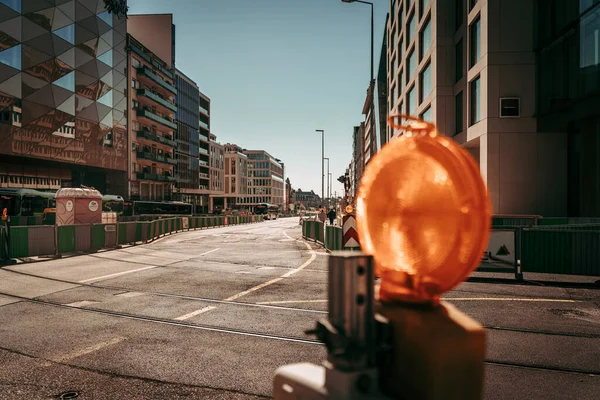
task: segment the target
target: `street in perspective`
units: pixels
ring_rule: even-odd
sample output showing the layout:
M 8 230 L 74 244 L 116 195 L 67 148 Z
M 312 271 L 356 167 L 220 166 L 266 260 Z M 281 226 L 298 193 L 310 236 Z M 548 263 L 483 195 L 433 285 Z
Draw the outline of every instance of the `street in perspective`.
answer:
M 0 399 L 268 399 L 282 400 L 451 399 L 598 399 L 600 389 L 600 3 L 594 0 L 219 0 L 0 0 Z

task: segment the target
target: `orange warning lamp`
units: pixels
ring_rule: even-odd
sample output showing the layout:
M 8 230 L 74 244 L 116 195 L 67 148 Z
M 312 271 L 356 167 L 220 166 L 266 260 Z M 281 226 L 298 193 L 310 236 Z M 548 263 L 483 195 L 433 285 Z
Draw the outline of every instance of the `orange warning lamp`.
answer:
M 362 177 L 357 200 L 357 227 L 363 252 L 373 255 L 381 279 L 380 298 L 384 301 L 399 300 L 421 302 L 437 302 L 441 294 L 450 290 L 464 280 L 478 266 L 489 239 L 491 219 L 491 204 L 477 164 L 469 154 L 451 139 L 439 135 L 434 125 L 408 116 L 398 115 L 408 122 L 403 125 L 396 124 L 393 117 L 388 118 L 392 128 L 403 130 L 405 134 L 394 139 L 370 160 Z
M 355 209 L 351 206 L 353 205 L 347 205 L 345 208 L 345 212 L 348 214 L 352 214 L 354 210 Z

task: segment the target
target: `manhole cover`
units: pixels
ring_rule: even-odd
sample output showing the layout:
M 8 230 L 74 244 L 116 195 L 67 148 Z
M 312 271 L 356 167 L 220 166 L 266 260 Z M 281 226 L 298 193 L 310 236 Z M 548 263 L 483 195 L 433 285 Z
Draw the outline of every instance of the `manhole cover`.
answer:
M 74 399 L 78 397 L 79 395 L 79 393 L 75 391 L 67 391 L 69 392 L 65 392 L 59 395 L 59 399 L 63 400 L 70 399 Z

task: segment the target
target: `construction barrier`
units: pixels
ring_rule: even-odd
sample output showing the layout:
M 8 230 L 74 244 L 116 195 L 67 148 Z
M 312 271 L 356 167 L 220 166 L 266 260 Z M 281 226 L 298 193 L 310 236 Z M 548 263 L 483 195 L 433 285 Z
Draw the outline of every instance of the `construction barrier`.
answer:
M 0 225 L 0 262 L 6 262 L 14 258 L 23 258 L 39 256 L 59 256 L 63 254 L 83 252 L 93 252 L 102 249 L 115 248 L 121 245 L 132 245 L 149 242 L 165 235 L 192 229 L 201 229 L 211 227 L 225 226 L 227 220 L 233 224 L 262 222 L 262 216 L 249 216 L 245 217 L 235 216 L 206 216 L 204 217 L 177 217 L 157 219 L 144 221 L 119 222 L 112 224 L 89 224 L 53 226 L 39 225 L 12 226 L 7 229 L 4 225 Z
M 597 226 L 588 230 L 578 229 L 545 229 L 523 229 L 521 240 L 521 251 L 522 255 L 521 266 L 523 272 L 530 272 L 595 276 L 600 276 L 600 230 Z
M 325 227 L 325 248 L 331 251 L 336 251 L 343 250 L 343 241 L 342 228 L 338 226 L 333 226 L 329 225 Z

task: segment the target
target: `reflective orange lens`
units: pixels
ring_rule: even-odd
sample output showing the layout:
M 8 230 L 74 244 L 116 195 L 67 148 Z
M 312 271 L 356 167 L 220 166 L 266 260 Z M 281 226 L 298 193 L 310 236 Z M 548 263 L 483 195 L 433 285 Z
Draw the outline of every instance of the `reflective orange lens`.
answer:
M 491 207 L 485 186 L 475 162 L 467 152 L 448 138 L 437 136 L 434 130 L 396 138 L 381 150 L 369 163 L 362 178 L 357 201 L 357 226 L 363 251 L 374 256 L 381 280 L 380 295 L 381 300 L 410 300 L 425 301 L 434 300 L 463 281 L 478 265 L 488 241 L 491 218 Z

